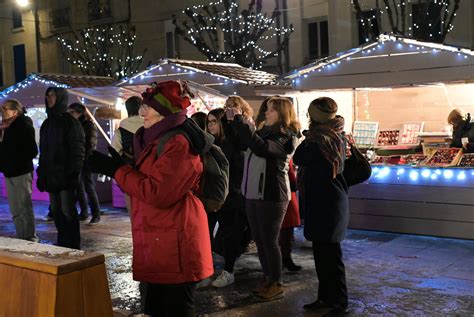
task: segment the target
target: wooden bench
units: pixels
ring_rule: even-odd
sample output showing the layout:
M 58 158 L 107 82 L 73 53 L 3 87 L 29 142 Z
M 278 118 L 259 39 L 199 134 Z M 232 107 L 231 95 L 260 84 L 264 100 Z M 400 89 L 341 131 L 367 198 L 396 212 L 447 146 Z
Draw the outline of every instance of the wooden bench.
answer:
M 102 317 L 113 315 L 110 295 L 104 262 L 104 255 L 30 242 L 22 240 L 0 237 L 0 317 L 27 316 L 72 316 Z

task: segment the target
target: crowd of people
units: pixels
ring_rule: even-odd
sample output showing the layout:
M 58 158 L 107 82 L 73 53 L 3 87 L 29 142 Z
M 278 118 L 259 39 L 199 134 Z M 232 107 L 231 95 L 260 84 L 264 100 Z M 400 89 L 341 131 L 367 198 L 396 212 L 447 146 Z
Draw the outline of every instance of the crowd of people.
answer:
M 49 193 L 52 214 L 58 233 L 57 245 L 80 250 L 80 220 L 88 219 L 88 204 L 92 213 L 91 225 L 100 222 L 100 210 L 92 174 L 99 173 L 113 178 L 127 197 L 127 209 L 131 218 L 133 245 L 133 278 L 142 283 L 144 312 L 152 316 L 194 316 L 194 300 L 196 287 L 224 287 L 235 283 L 234 266 L 252 239 L 255 243 L 263 274 L 257 287 L 249 291 L 260 301 L 271 301 L 283 297 L 282 268 L 295 272 L 302 269 L 293 260 L 294 228 L 300 225 L 300 207 L 304 214 L 304 236 L 313 242 L 313 250 L 319 286 L 315 301 L 303 306 L 306 310 L 326 312 L 330 317 L 348 314 L 348 299 L 341 243 L 344 238 L 348 220 L 348 189 L 343 173 L 348 144 L 343 131 L 344 119 L 337 115 L 337 104 L 331 98 L 318 98 L 308 105 L 309 130 L 302 132 L 291 99 L 274 95 L 264 100 L 254 120 L 253 108 L 240 96 L 229 96 L 224 107 L 187 117 L 192 95 L 185 82 L 168 81 L 154 84 L 141 95 L 129 98 L 126 103 L 128 118 L 122 121 L 114 136 L 108 153 L 96 152 L 97 132 L 84 105 L 77 103 L 67 105 L 67 92 L 61 88 L 49 88 L 45 95 L 47 118 L 41 126 L 37 188 Z M 38 154 L 33 125 L 19 101 L 9 100 L 2 105 L 3 120 L 0 147 L 0 171 L 5 174 L 10 209 L 18 238 L 37 242 L 31 197 L 32 189 L 33 158 Z M 217 210 L 205 210 L 202 188 L 209 165 L 204 157 L 214 144 L 220 148 L 228 163 L 228 194 Z M 224 268 L 220 273 L 214 273 L 212 251 L 224 257 Z

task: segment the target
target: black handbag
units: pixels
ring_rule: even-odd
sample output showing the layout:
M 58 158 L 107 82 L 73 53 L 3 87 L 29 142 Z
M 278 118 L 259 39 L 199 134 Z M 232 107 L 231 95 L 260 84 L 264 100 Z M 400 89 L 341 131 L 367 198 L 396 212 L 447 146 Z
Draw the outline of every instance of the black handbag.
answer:
M 343 173 L 345 179 L 348 186 L 351 186 L 359 184 L 365 181 L 370 178 L 372 171 L 371 166 L 369 162 L 355 145 L 351 145 L 351 155 L 345 162 Z

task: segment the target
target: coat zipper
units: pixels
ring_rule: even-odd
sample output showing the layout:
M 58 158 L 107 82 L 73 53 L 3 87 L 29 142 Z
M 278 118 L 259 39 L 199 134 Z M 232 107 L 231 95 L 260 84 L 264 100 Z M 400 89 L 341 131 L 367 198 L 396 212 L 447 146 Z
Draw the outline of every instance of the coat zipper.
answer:
M 245 185 L 245 193 L 244 195 L 246 198 L 247 194 L 248 182 L 249 174 L 248 176 L 249 170 L 250 160 L 253 154 L 253 152 L 250 152 L 249 159 L 248 157 L 247 164 L 246 176 Z

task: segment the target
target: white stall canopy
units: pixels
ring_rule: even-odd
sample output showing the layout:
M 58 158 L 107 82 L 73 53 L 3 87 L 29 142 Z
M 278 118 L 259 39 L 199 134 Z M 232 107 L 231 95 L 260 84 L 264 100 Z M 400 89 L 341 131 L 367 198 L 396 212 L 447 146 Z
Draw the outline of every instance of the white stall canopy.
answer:
M 283 85 L 284 83 L 277 80 L 279 76 L 262 71 L 250 69 L 237 64 L 173 59 L 161 59 L 156 65 L 152 65 L 145 70 L 119 82 L 117 86 L 124 87 L 139 85 L 148 85 L 155 81 L 157 82 L 169 80 L 186 80 L 197 83 L 206 87 L 212 88 L 227 96 L 234 94 L 238 94 L 242 96 L 255 96 L 254 87 L 266 85 Z
M 291 80 L 294 90 L 321 90 L 328 89 L 392 87 L 408 86 L 437 83 L 462 82 L 472 81 L 474 77 L 474 54 L 472 50 L 428 42 L 423 42 L 411 39 L 389 35 L 381 35 L 377 41 L 348 51 L 339 53 L 332 57 L 322 59 L 298 69 L 284 77 L 285 80 Z
M 26 79 L 14 85 L 7 88 L 0 93 L 0 104 L 9 99 L 17 99 L 27 108 L 44 106 L 45 98 L 45 93 L 48 87 L 60 87 L 68 89 L 71 95 L 70 89 L 94 87 L 109 86 L 113 84 L 115 80 L 111 77 L 107 77 L 80 75 L 50 74 L 48 73 L 31 73 Z M 74 102 L 73 98 L 70 96 L 70 103 Z

